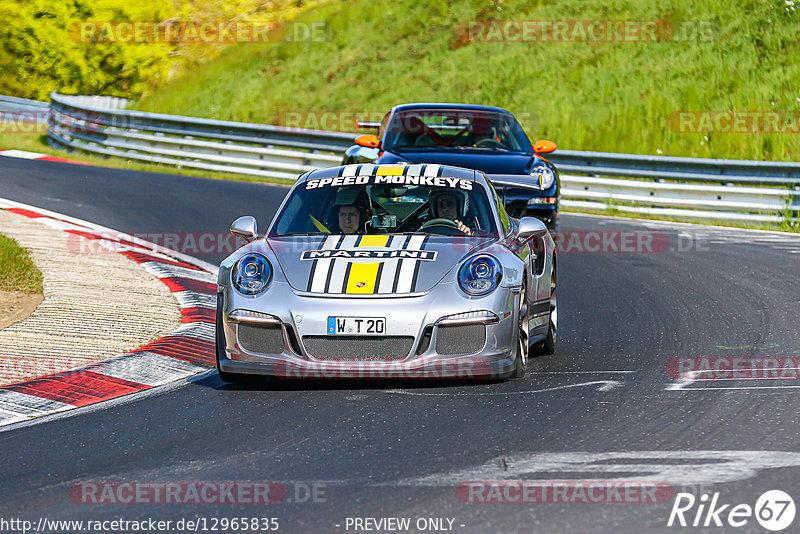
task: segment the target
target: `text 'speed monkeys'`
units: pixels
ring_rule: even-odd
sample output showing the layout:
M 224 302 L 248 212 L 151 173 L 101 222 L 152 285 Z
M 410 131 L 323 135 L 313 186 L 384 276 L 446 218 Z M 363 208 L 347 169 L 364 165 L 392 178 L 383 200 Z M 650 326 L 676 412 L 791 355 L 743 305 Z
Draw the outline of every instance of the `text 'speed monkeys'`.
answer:
M 306 189 L 312 189 L 326 187 L 335 187 L 353 185 L 377 185 L 382 184 L 403 185 L 418 185 L 432 187 L 440 187 L 459 188 L 467 191 L 472 190 L 472 181 L 465 179 L 441 177 L 415 176 L 391 175 L 382 175 L 378 176 L 357 176 L 324 178 L 309 180 L 306 184 Z

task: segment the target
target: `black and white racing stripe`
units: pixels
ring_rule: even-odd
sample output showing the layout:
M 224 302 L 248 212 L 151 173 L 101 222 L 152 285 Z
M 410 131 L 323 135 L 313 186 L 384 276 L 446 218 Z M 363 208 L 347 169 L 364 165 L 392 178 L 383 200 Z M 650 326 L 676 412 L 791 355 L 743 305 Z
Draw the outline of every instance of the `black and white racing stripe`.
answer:
M 377 294 L 408 293 L 415 291 L 421 260 L 406 258 L 402 259 L 390 258 L 381 262 L 375 286 Z M 344 258 L 322 258 L 314 260 L 309 276 L 308 291 L 314 293 L 341 294 L 345 292 L 350 268 L 352 261 Z M 386 249 L 424 250 L 428 237 L 424 235 L 415 235 L 411 236 L 393 236 L 389 239 Z M 327 250 L 350 249 L 357 247 L 361 239 L 359 235 L 348 235 L 344 236 L 328 236 L 319 250 Z
M 333 259 L 328 271 L 323 292 L 326 293 L 343 293 L 349 268 L 351 262 L 340 259 Z M 337 249 L 351 249 L 356 247 L 361 236 L 359 235 L 345 235 Z
M 420 260 L 414 259 L 400 259 L 396 268 L 392 293 L 408 293 L 412 292 L 416 282 L 416 277 L 418 276 Z M 402 248 L 410 250 L 421 250 L 428 237 L 427 235 L 414 235 L 409 237 L 407 245 Z
M 381 165 L 369 164 L 350 164 L 341 168 L 339 172 L 339 176 L 372 176 L 380 173 L 380 169 Z M 440 164 L 415 164 L 413 165 L 407 165 L 402 174 L 406 176 L 428 176 L 433 177 L 440 176 L 442 168 Z M 394 167 L 402 164 L 385 164 Z

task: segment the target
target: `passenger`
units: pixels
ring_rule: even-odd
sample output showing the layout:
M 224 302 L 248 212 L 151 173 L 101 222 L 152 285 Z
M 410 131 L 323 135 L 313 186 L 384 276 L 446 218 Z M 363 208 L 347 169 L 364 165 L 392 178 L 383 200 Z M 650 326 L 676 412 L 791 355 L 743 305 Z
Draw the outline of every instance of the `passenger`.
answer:
M 338 224 L 340 229 L 343 234 L 353 234 L 358 233 L 361 227 L 361 211 L 354 205 L 340 205 L 338 212 Z

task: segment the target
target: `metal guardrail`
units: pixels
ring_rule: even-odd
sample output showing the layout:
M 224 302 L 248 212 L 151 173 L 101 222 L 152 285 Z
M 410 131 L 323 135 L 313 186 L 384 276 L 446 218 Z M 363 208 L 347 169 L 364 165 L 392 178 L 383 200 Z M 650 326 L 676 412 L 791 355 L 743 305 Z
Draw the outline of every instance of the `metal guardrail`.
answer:
M 52 98 L 49 136 L 57 144 L 94 153 L 144 161 L 206 170 L 239 173 L 276 179 L 293 180 L 305 171 L 338 164 L 341 160 L 341 153 L 354 142 L 355 134 L 304 130 L 257 124 L 215 120 L 108 108 L 73 97 L 52 93 Z
M 307 170 L 339 164 L 344 150 L 353 144 L 356 134 L 302 129 L 143 112 L 125 109 L 127 100 L 107 97 L 68 96 L 52 93 L 52 104 L 0 96 L 0 111 L 40 113 L 49 108 L 49 139 L 53 145 L 99 154 L 190 168 L 237 173 L 291 181 Z M 601 209 L 705 219 L 775 222 L 798 219 L 800 208 L 800 163 L 707 159 L 560 150 L 546 157 L 560 169 L 562 186 L 562 204 L 567 207 Z
M 613 209 L 626 212 L 697 219 L 707 219 L 779 223 L 790 220 L 797 220 L 800 209 L 800 191 L 784 188 L 725 185 L 712 185 L 704 183 L 678 183 L 568 175 L 561 175 L 562 191 L 562 204 L 567 207 L 601 210 Z
M 727 184 L 770 185 L 785 186 L 789 185 L 800 186 L 800 162 L 778 162 L 692 158 L 559 150 L 547 158 L 557 165 L 561 173 L 574 173 L 610 176 Z
M 46 123 L 49 107 L 49 103 L 19 98 L 0 95 L 0 112 L 9 119 L 2 122 L 9 122 L 10 119 L 22 119 L 29 122 Z
M 105 110 L 124 110 L 130 104 L 130 100 L 121 97 L 101 96 L 97 95 L 85 96 L 81 95 L 75 96 L 59 95 L 76 105 L 89 107 L 89 106 Z

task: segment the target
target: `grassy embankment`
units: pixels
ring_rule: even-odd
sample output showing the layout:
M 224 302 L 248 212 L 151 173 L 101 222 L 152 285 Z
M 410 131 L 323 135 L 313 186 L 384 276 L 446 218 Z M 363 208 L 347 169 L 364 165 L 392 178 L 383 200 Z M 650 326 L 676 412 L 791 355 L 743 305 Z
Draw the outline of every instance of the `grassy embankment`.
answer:
M 454 101 L 499 105 L 516 113 L 532 138 L 549 138 L 568 149 L 740 159 L 798 160 L 800 134 L 681 132 L 674 121 L 676 111 L 705 111 L 800 112 L 800 65 L 793 59 L 800 56 L 800 35 L 796 31 L 800 13 L 781 4 L 750 0 L 734 5 L 725 2 L 692 0 L 665 4 L 654 0 L 586 3 L 580 0 L 551 0 L 535 5 L 519 0 L 433 2 L 424 5 L 406 1 L 331 2 L 307 11 L 299 20 L 326 22 L 325 38 L 275 44 L 247 44 L 228 47 L 216 58 L 151 91 L 136 107 L 143 110 L 222 119 L 280 124 L 288 113 L 312 113 L 304 126 L 326 126 L 313 121 L 315 110 L 354 113 L 375 117 L 396 103 L 416 101 Z M 589 20 L 659 21 L 656 42 L 489 42 L 468 39 L 469 20 Z M 346 121 L 332 122 L 332 129 L 341 129 Z
M 733 4 L 717 0 L 586 2 L 582 0 L 554 0 L 532 4 L 522 0 L 496 0 L 490 4 L 479 0 L 421 3 L 407 1 L 374 0 L 355 2 L 332 2 L 305 13 L 302 19 L 327 21 L 326 40 L 318 41 L 230 47 L 212 61 L 157 89 L 139 103 L 138 109 L 204 117 L 278 124 L 287 112 L 330 111 L 381 113 L 397 103 L 421 101 L 450 101 L 497 105 L 516 113 L 532 138 L 549 138 L 565 149 L 739 159 L 796 160 L 800 151 L 800 134 L 718 133 L 679 132 L 680 123 L 669 122 L 677 111 L 786 111 L 800 114 L 800 32 L 800 11 L 787 10 L 783 3 L 751 0 Z M 655 42 L 488 42 L 468 39 L 468 21 L 483 20 L 660 20 Z
M 15 240 L 0 233 L 0 291 L 19 291 L 29 293 L 42 293 L 42 275 L 31 259 L 27 251 L 18 244 Z

